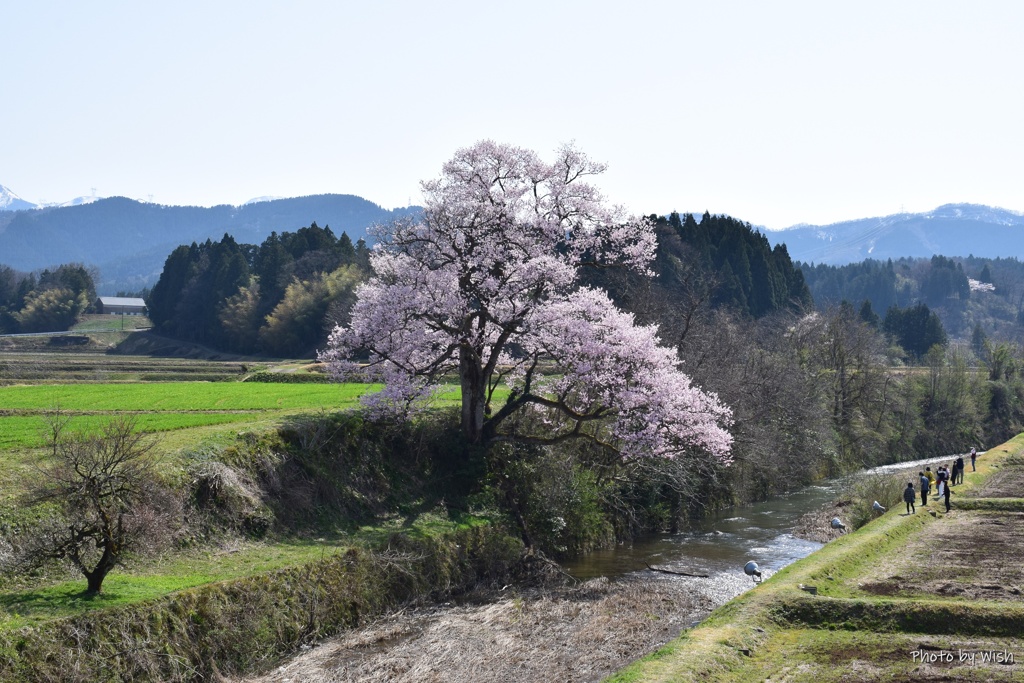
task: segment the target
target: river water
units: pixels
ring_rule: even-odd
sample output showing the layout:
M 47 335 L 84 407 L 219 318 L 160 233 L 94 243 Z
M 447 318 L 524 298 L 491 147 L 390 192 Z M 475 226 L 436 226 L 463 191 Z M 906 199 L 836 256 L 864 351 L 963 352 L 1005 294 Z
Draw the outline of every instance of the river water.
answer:
M 575 578 L 620 577 L 647 570 L 647 566 L 724 578 L 721 574 L 743 576 L 743 567 L 750 559 L 757 563 L 766 576 L 821 548 L 822 544 L 795 537 L 792 532 L 803 515 L 841 497 L 844 488 L 852 486 L 860 477 L 920 469 L 939 463 L 951 463 L 955 455 L 877 467 L 846 477 L 829 480 L 765 502 L 727 509 L 701 522 L 692 530 L 677 534 L 656 534 L 610 548 L 587 553 L 563 562 L 562 567 Z

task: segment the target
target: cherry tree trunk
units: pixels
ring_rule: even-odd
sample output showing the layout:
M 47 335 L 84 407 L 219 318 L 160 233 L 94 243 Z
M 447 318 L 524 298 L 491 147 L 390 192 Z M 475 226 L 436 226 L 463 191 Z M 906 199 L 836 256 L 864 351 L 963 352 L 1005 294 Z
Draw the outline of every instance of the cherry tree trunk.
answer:
M 461 423 L 464 434 L 469 442 L 475 444 L 480 443 L 482 438 L 485 415 L 486 391 L 487 379 L 476 355 L 471 349 L 463 348 L 460 352 L 460 375 L 462 406 L 461 411 Z

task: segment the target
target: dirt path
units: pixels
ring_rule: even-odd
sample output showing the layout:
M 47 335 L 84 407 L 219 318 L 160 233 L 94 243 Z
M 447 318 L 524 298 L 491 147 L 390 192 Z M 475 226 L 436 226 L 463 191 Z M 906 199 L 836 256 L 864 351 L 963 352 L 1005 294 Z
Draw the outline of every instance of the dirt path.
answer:
M 649 574 L 625 581 L 594 580 L 578 586 L 530 592 L 478 595 L 469 601 L 401 612 L 307 650 L 263 676 L 238 680 L 250 683 L 321 682 L 427 682 L 596 681 L 670 640 L 720 604 L 751 586 L 744 575 L 722 575 L 709 580 Z

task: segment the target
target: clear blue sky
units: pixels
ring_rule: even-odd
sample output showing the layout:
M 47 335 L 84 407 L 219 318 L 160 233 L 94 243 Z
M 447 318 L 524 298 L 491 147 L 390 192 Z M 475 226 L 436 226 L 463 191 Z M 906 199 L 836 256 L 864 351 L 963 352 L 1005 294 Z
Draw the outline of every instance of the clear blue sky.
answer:
M 611 167 L 600 183 L 610 199 L 638 213 L 710 210 L 773 228 L 929 209 L 947 202 L 973 202 L 1024 211 L 1024 1 L 721 2 L 558 2 L 405 2 L 291 1 L 66 2 L 1 0 L 0 10 L 0 182 L 28 201 L 63 201 L 79 195 L 125 196 L 167 204 L 237 204 L 259 195 L 292 196 L 331 192 L 356 194 L 389 208 L 419 202 L 419 181 L 435 175 L 456 149 L 486 137 L 547 153 L 568 140 Z

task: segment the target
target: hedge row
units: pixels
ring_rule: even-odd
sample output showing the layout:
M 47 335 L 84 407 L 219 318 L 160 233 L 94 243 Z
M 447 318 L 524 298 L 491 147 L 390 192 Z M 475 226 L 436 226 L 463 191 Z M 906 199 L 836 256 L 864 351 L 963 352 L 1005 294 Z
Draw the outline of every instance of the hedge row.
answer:
M 445 597 L 480 582 L 501 581 L 513 571 L 522 551 L 522 544 L 490 526 L 459 530 L 439 538 L 416 539 L 396 534 L 378 551 L 354 549 L 307 565 L 179 592 L 147 603 L 105 610 L 0 634 L 0 681 L 205 681 L 218 675 L 237 675 L 267 667 L 300 646 L 358 625 L 362 620 L 416 599 Z

